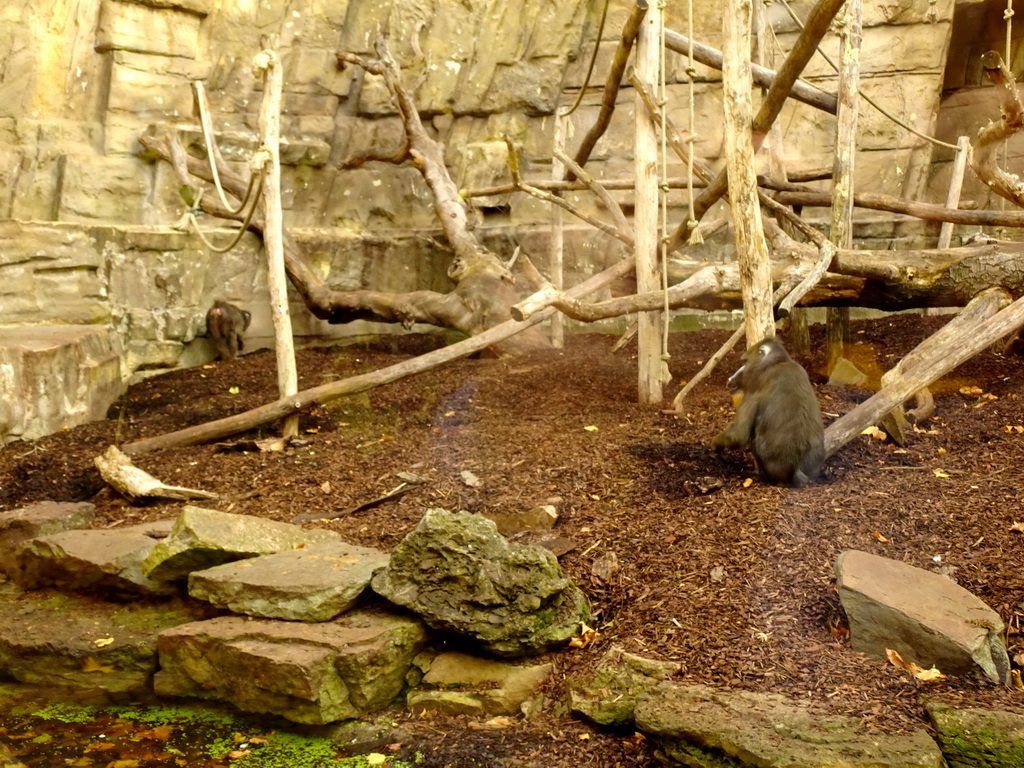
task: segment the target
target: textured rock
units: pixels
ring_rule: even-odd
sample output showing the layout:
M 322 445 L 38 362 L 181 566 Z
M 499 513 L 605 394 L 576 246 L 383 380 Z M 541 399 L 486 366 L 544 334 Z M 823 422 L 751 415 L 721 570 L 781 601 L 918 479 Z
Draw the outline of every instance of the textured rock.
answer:
M 25 544 L 20 554 L 20 574 L 18 580 L 23 586 L 32 587 L 52 585 L 78 590 L 94 588 L 153 594 L 174 594 L 180 590 L 175 584 L 150 580 L 142 573 L 141 564 L 161 539 L 168 535 L 172 527 L 171 520 L 113 529 L 90 530 L 73 530 L 35 538 Z
M 840 600 L 849 620 L 852 647 L 857 651 L 885 660 L 887 648 L 897 651 L 905 661 L 915 663 L 924 668 L 936 667 L 945 674 L 975 674 L 1000 683 L 1008 683 L 1010 666 L 1003 635 L 1004 624 L 998 614 L 969 592 L 943 576 L 896 561 L 856 550 L 840 553 L 835 566 Z
M 244 615 L 304 621 L 326 621 L 351 608 L 367 588 L 372 575 L 387 565 L 389 556 L 377 550 L 338 542 L 317 545 L 238 561 L 191 573 L 188 582 L 189 595 Z
M 400 693 L 412 659 L 426 643 L 425 629 L 418 620 L 389 613 L 355 611 L 330 622 L 311 624 L 229 616 L 185 625 L 163 632 L 158 639 L 160 670 L 153 681 L 157 695 L 188 696 L 226 701 L 245 711 L 276 714 L 298 723 L 320 724 L 358 717 L 387 705 Z
M 781 696 L 740 691 L 719 692 L 704 686 L 664 685 L 636 706 L 636 727 L 653 740 L 668 758 L 684 765 L 706 768 L 754 766 L 758 768 L 829 768 L 833 766 L 848 768 L 944 768 L 943 756 L 934 742 L 923 729 L 907 735 L 890 736 L 868 733 L 859 719 L 850 717 L 824 717 L 804 709 Z
M 938 740 L 950 768 L 1019 768 L 1024 765 L 1024 715 L 1001 711 L 992 711 L 976 709 L 958 709 L 930 701 L 926 706 L 938 736 Z
M 160 630 L 179 624 L 195 621 L 201 615 L 178 601 L 148 601 L 140 599 L 128 604 L 107 602 L 48 590 L 34 591 L 25 597 L 12 585 L 0 586 L 0 674 L 24 683 L 101 689 L 113 692 L 148 690 L 156 666 L 156 635 Z
M 251 516 L 233 514 L 186 505 L 178 516 L 169 535 L 155 546 L 142 565 L 143 574 L 154 580 L 171 580 L 185 578 L 191 571 L 202 570 L 228 562 L 313 544 L 340 541 L 338 533 L 324 530 L 307 530 L 295 525 Z
M 76 503 L 44 501 L 21 508 L 10 510 L 0 513 L 0 572 L 13 576 L 17 573 L 19 560 L 18 549 L 26 541 L 37 536 L 42 536 L 85 527 L 91 523 L 95 515 L 95 506 L 87 502 Z
M 415 712 L 431 711 L 451 715 L 517 715 L 529 708 L 528 703 L 536 694 L 536 689 L 551 675 L 553 664 L 519 666 L 456 652 L 439 654 L 433 661 L 418 690 L 409 693 L 406 705 Z
M 389 600 L 421 615 L 429 626 L 476 640 L 487 652 L 510 657 L 539 653 L 565 643 L 577 633 L 579 623 L 589 615 L 585 597 L 563 574 L 553 553 L 540 547 L 512 544 L 499 534 L 493 521 L 464 512 L 452 514 L 442 509 L 430 509 L 417 526 L 393 551 L 389 566 L 374 577 L 371 587 Z
M 570 700 L 572 709 L 599 724 L 617 727 L 629 727 L 633 726 L 635 707 L 640 699 L 655 690 L 658 685 L 667 681 L 680 672 L 681 666 L 676 663 L 653 661 L 624 651 L 617 647 L 613 647 L 604 654 L 591 679 L 573 682 L 570 688 Z

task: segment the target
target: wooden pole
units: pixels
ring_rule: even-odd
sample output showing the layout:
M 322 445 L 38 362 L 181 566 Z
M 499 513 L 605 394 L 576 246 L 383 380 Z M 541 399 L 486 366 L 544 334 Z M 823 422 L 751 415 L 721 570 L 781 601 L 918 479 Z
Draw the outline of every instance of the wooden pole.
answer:
M 970 150 L 970 140 L 968 136 L 960 136 L 957 143 L 958 149 L 952 167 L 950 183 L 946 201 L 946 208 L 953 209 L 958 208 L 961 195 L 965 171 Z M 941 227 L 938 242 L 936 247 L 942 249 L 949 247 L 955 225 L 951 222 L 944 222 Z
M 564 230 L 563 209 L 558 206 L 552 206 L 552 213 L 550 243 L 550 257 L 549 278 L 553 287 L 560 292 L 564 288 L 563 278 Z M 553 150 L 564 151 L 566 118 L 555 108 L 554 117 Z M 554 347 L 564 348 L 564 316 L 557 312 L 551 319 L 551 340 Z M 565 164 L 557 157 L 557 152 L 553 151 L 552 162 L 552 179 L 556 181 L 560 180 L 565 170 Z
M 635 109 L 635 172 L 636 182 L 634 203 L 635 249 L 638 293 L 656 292 L 660 287 L 658 264 L 659 241 L 658 236 L 659 190 L 657 173 L 658 169 L 658 141 L 654 123 L 648 115 L 638 94 Z M 662 401 L 661 358 L 661 336 L 662 312 L 641 312 L 638 317 L 638 385 L 639 403 L 656 404 Z M 659 62 L 663 8 L 656 1 L 649 8 L 640 26 L 636 52 L 636 75 L 653 93 L 653 86 L 659 75 Z
M 747 347 L 774 333 L 774 321 L 772 311 L 772 282 L 770 260 L 761 221 L 756 174 L 752 131 L 753 117 L 749 63 L 751 36 L 752 0 L 729 0 L 723 23 L 723 71 L 724 119 L 729 200 L 731 206 L 744 309 L 744 319 Z
M 264 222 L 263 240 L 268 262 L 268 277 L 271 310 L 275 332 L 275 345 L 279 392 L 282 399 L 298 393 L 298 385 L 293 336 L 288 305 L 287 282 L 284 259 L 283 220 L 280 187 L 280 117 L 283 83 L 281 64 L 276 52 L 276 37 L 269 37 L 267 47 L 254 59 L 253 69 L 264 76 L 264 91 L 259 116 L 262 150 L 267 153 L 263 196 Z M 289 438 L 298 435 L 298 414 L 287 416 L 282 425 L 282 437 Z
M 841 58 L 839 78 L 837 124 L 833 177 L 831 234 L 830 239 L 839 248 L 850 248 L 852 244 L 853 189 L 857 131 L 857 117 L 859 94 L 860 53 L 862 21 L 862 0 L 848 0 L 840 16 Z M 827 357 L 827 370 L 830 374 L 836 363 L 843 355 L 849 336 L 850 313 L 848 307 L 836 308 L 830 307 L 827 312 L 826 333 L 828 342 Z

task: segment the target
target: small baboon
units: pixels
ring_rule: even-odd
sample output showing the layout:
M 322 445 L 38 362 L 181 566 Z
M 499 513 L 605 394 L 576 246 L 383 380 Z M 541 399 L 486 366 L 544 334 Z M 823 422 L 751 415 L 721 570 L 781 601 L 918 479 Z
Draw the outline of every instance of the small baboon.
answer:
M 234 359 L 243 348 L 242 332 L 248 328 L 251 320 L 251 315 L 248 311 L 242 310 L 230 303 L 217 300 L 207 314 L 207 328 L 210 336 L 213 340 L 220 358 L 227 360 Z
M 753 453 L 756 465 L 762 477 L 770 482 L 802 487 L 819 479 L 824 459 L 824 429 L 817 398 L 805 370 L 791 358 L 780 341 L 770 336 L 745 352 L 743 366 L 730 377 L 727 385 L 737 406 L 736 419 L 711 443 L 717 452 L 725 448 L 749 448 Z

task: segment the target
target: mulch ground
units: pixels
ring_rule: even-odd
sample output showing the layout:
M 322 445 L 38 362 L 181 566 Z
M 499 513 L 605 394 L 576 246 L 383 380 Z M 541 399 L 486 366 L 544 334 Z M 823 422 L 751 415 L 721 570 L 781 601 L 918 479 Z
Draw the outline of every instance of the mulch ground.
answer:
M 409 722 L 427 766 L 537 764 L 558 767 L 648 765 L 651 749 L 635 734 L 607 734 L 574 718 L 560 706 L 565 680 L 584 675 L 613 643 L 642 656 L 681 663 L 680 681 L 786 694 L 823 711 L 858 716 L 876 731 L 894 733 L 924 726 L 923 700 L 1024 712 L 1024 692 L 960 677 L 922 684 L 889 664 L 853 652 L 834 587 L 833 564 L 840 551 L 857 548 L 926 568 L 944 568 L 1006 620 L 1011 657 L 1023 653 L 1024 584 L 1021 492 L 1024 451 L 1024 360 L 988 350 L 954 371 L 936 386 L 937 416 L 902 447 L 867 436 L 858 437 L 828 461 L 826 482 L 806 489 L 779 488 L 754 480 L 751 458 L 740 453 L 717 455 L 707 446 L 731 417 L 725 379 L 738 364 L 736 352 L 685 401 L 683 417 L 636 403 L 635 346 L 612 354 L 613 336 L 578 335 L 565 347 L 510 360 L 468 359 L 304 413 L 299 444 L 281 453 L 224 452 L 210 445 L 164 450 L 137 457 L 136 464 L 168 483 L 220 493 L 214 508 L 286 521 L 298 515 L 345 511 L 396 488 L 404 471 L 427 479 L 395 502 L 307 525 L 335 529 L 353 543 L 390 550 L 432 506 L 474 512 L 514 512 L 552 503 L 561 514 L 556 531 L 577 546 L 560 560 L 568 576 L 590 596 L 599 637 L 589 648 L 549 654 L 557 672 L 549 685 L 550 703 L 537 722 L 488 730 L 462 718 Z M 134 387 L 111 409 L 108 420 L 0 449 L 0 510 L 46 499 L 94 501 L 101 526 L 116 526 L 175 516 L 180 503 L 133 507 L 103 486 L 91 462 L 106 446 L 209 421 L 277 399 L 273 354 L 264 353 L 152 378 Z M 299 352 L 300 389 L 390 365 L 437 347 L 435 337 L 409 336 L 362 345 Z M 904 315 L 855 324 L 851 356 L 873 381 L 945 320 Z M 691 377 L 727 337 L 725 331 L 673 334 L 670 366 L 677 381 Z M 800 359 L 814 382 L 827 423 L 864 401 L 871 390 L 827 386 L 822 353 Z M 814 326 L 811 341 L 821 350 L 823 330 Z M 465 483 L 466 470 L 481 480 L 478 486 Z

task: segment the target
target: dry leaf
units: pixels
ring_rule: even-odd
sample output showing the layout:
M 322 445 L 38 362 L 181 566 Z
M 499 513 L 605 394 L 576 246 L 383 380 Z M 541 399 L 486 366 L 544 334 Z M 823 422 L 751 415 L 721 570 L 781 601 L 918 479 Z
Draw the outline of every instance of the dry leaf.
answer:
M 873 440 L 887 440 L 887 434 L 876 426 L 870 426 L 862 431 L 861 434 L 869 436 Z
M 1024 689 L 1024 681 L 1022 681 L 1021 672 L 1019 669 L 1011 669 L 1011 686 L 1020 689 Z
M 1009 433 L 1015 433 L 1019 434 L 1024 433 L 1024 426 L 1018 425 L 1007 425 L 1002 427 L 1002 431 Z
M 872 534 L 879 542 L 884 543 L 890 543 L 890 540 L 881 533 L 875 530 Z
M 473 730 L 497 730 L 512 727 L 513 723 L 511 718 L 503 716 L 498 716 L 482 723 L 469 722 L 468 727 Z
M 93 672 L 110 673 L 114 671 L 114 667 L 102 665 L 89 655 L 82 663 L 82 672 Z
M 569 647 L 584 649 L 600 636 L 598 632 L 581 621 L 581 626 L 580 635 L 569 640 Z
M 598 427 L 593 425 L 588 425 L 584 427 L 584 431 L 594 432 L 598 431 Z
M 753 482 L 752 478 L 747 478 L 742 482 L 742 487 L 747 488 L 752 487 L 750 486 L 754 483 Z
M 107 637 L 105 638 L 101 638 L 91 641 L 95 646 L 99 648 L 106 647 L 114 642 L 114 637 Z
M 247 756 L 252 754 L 252 750 L 235 750 L 228 753 L 228 757 L 231 759 L 239 759 Z
M 320 487 L 322 492 L 325 494 L 329 494 L 331 491 L 331 485 L 329 481 L 325 481 Z
M 1009 530 L 1019 532 L 1024 532 L 1024 523 L 1020 522 L 1015 522 L 1011 526 Z
M 943 478 L 948 478 L 951 476 L 940 468 L 933 469 L 933 473 L 936 477 Z
M 966 396 L 973 396 L 977 397 L 983 394 L 983 390 L 981 388 L 974 386 L 967 386 L 959 388 L 959 392 Z
M 935 667 L 926 670 L 914 663 L 909 663 L 904 660 L 896 650 L 886 648 L 886 653 L 888 660 L 895 666 L 908 672 L 917 679 L 925 682 L 945 678 L 945 676 Z

